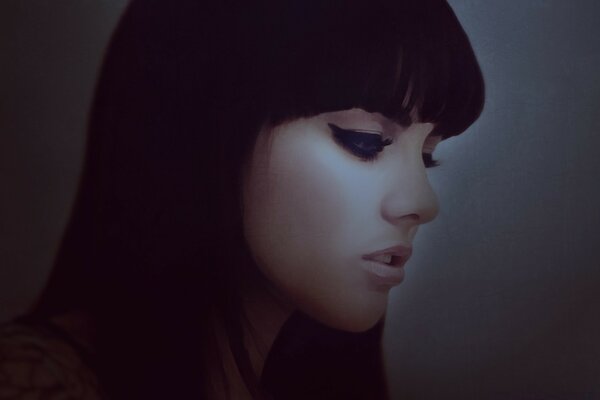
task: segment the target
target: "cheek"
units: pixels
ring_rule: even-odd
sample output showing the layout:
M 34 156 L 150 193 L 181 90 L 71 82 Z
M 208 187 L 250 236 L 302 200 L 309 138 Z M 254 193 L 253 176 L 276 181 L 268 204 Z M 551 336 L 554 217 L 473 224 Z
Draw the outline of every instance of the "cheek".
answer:
M 277 280 L 284 280 L 300 284 L 308 278 L 308 261 L 322 261 L 328 251 L 329 255 L 337 247 L 334 242 L 343 228 L 344 215 L 344 190 L 339 181 L 309 146 L 293 146 L 294 142 L 285 147 L 273 148 L 269 165 L 259 160 L 254 166 L 253 179 L 249 180 L 246 217 L 245 225 L 248 239 L 252 246 L 256 257 L 262 259 L 260 264 L 266 274 Z M 287 151 L 291 146 L 298 151 Z M 325 269 L 314 269 L 324 274 Z
M 360 226 L 369 214 L 368 200 L 361 198 L 361 193 L 369 192 L 368 188 L 360 187 L 362 180 L 346 168 L 347 160 L 341 159 L 339 153 L 327 154 L 333 149 L 318 142 L 288 141 L 287 146 L 273 147 L 269 167 L 259 160 L 254 166 L 252 177 L 248 182 L 245 221 L 246 237 L 259 267 L 278 290 L 304 312 L 328 325 L 347 330 L 363 330 L 376 323 L 383 311 L 387 298 L 380 293 L 369 293 L 359 290 L 363 278 L 362 272 L 353 260 L 358 250 L 353 244 L 354 236 L 360 235 Z
M 317 157 L 310 157 L 301 164 L 293 164 L 287 163 L 281 168 L 282 172 L 274 182 L 273 199 L 273 208 L 280 219 L 291 231 L 291 238 L 299 238 L 303 244 L 301 252 L 298 256 L 319 256 L 319 252 L 327 248 L 334 249 L 338 247 L 336 241 L 339 237 L 339 233 L 343 230 L 346 213 L 345 207 L 346 189 L 337 175 Z

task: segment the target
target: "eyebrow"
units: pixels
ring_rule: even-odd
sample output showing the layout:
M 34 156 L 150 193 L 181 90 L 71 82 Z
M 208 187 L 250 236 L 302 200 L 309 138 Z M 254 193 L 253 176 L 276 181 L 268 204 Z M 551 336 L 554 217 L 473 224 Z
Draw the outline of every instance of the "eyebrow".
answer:
M 403 127 L 403 128 L 407 128 L 409 127 L 398 120 L 398 119 L 388 115 L 384 115 L 384 114 L 378 112 L 378 114 L 379 114 L 389 122 L 397 124 Z M 437 123 L 431 122 L 434 126 L 434 127 L 431 131 L 427 136 L 426 138 L 428 138 L 441 137 L 443 141 L 443 134 L 435 131 L 437 130 L 435 128 Z M 369 112 L 362 109 L 361 110 L 366 112 L 368 113 Z M 412 121 L 413 124 L 416 121 Z
M 408 126 L 400 121 L 399 119 L 392 116 L 388 114 L 388 115 L 378 111 L 370 112 L 360 107 L 354 107 L 347 110 L 340 110 L 340 112 L 357 112 L 365 114 L 371 116 L 375 116 L 378 120 L 384 119 L 380 122 L 387 124 L 397 124 L 404 128 L 408 128 Z M 426 138 L 441 137 L 443 138 L 443 134 L 436 132 L 435 125 L 437 124 L 433 123 L 434 129 L 430 132 Z

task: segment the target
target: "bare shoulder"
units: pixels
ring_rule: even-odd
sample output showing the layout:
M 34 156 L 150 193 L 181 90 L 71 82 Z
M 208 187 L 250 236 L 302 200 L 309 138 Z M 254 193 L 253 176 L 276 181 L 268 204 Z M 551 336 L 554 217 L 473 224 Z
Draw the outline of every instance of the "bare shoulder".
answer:
M 89 400 L 102 399 L 97 379 L 94 373 L 86 363 L 74 342 L 48 328 L 19 322 L 0 324 L 0 399 L 22 400 L 35 399 L 64 399 L 62 398 Z

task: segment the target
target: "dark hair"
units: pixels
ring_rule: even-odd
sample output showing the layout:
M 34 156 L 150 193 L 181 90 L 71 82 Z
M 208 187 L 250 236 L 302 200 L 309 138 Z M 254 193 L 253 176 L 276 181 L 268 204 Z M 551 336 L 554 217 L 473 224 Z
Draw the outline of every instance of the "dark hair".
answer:
M 33 314 L 48 317 L 77 308 L 92 314 L 98 325 L 98 371 L 109 392 L 119 398 L 178 398 L 204 392 L 206 364 L 219 360 L 212 326 L 220 323 L 226 333 L 240 371 L 253 395 L 259 396 L 258 384 L 242 341 L 240 293 L 257 272 L 242 233 L 240 172 L 262 126 L 273 126 L 295 118 L 355 107 L 380 112 L 406 125 L 411 121 L 411 111 L 418 110 L 419 120 L 436 123 L 436 132 L 446 138 L 461 133 L 477 119 L 483 107 L 484 89 L 482 76 L 468 39 L 448 4 L 442 0 L 319 1 L 315 0 L 228 2 L 133 0 L 120 22 L 105 57 L 90 117 L 85 166 L 72 215 L 56 260 L 54 272 Z

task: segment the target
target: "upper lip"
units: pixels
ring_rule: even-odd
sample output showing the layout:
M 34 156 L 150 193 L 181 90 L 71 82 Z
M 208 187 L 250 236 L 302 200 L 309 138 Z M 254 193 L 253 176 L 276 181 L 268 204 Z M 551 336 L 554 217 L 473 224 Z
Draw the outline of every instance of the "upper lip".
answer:
M 367 260 L 372 260 L 377 257 L 383 255 L 392 255 L 392 260 L 389 265 L 393 266 L 397 266 L 401 267 L 407 262 L 410 257 L 412 253 L 412 246 L 408 245 L 398 245 L 391 247 L 368 254 L 361 257 Z

